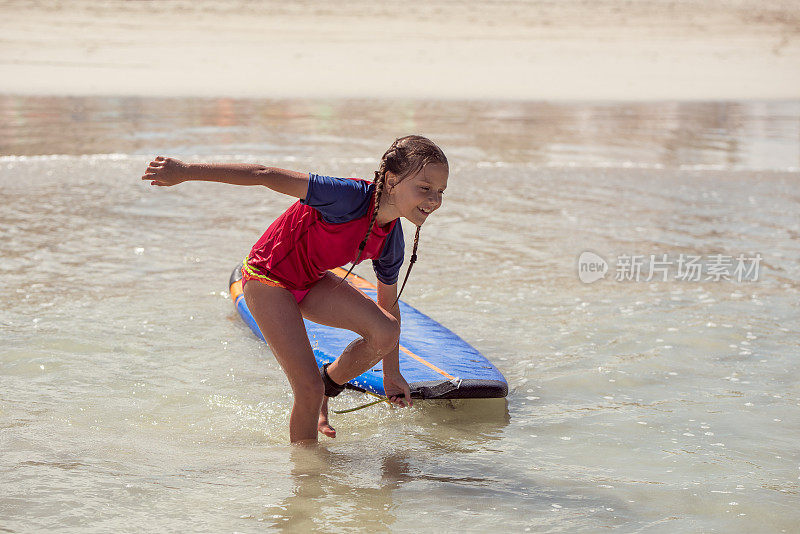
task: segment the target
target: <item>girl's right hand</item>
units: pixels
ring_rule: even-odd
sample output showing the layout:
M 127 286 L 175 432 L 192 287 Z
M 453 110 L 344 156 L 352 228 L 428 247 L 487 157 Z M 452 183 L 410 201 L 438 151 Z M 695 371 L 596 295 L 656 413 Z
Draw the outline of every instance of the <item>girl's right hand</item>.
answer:
M 142 180 L 151 180 L 151 185 L 162 186 L 173 186 L 187 180 L 187 176 L 188 164 L 174 158 L 166 158 L 159 156 L 149 163 L 144 175 L 142 176 Z

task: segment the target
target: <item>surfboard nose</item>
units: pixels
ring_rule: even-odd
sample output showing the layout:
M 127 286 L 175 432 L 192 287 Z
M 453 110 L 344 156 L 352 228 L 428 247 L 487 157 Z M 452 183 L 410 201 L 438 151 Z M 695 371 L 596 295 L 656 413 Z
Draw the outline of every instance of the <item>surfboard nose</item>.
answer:
M 242 280 L 242 270 L 243 264 L 241 261 L 233 270 L 229 279 L 229 287 L 238 281 Z

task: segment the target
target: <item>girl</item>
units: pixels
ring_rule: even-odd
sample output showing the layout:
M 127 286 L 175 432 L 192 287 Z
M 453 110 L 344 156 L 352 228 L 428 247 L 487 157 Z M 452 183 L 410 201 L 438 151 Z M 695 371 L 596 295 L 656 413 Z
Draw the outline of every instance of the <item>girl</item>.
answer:
M 373 181 L 335 178 L 249 164 L 188 164 L 172 158 L 156 157 L 141 178 L 157 186 L 171 186 L 189 180 L 211 181 L 241 185 L 260 185 L 301 199 L 277 218 L 252 248 L 243 265 L 244 296 L 249 309 L 288 379 L 295 398 L 290 418 L 290 439 L 291 443 L 316 442 L 318 432 L 335 438 L 335 430 L 328 423 L 328 397 L 337 395 L 346 383 L 383 360 L 383 379 L 386 396 L 399 407 L 412 406 L 409 387 L 399 370 L 398 347 L 400 328 L 397 281 L 404 254 L 404 241 L 399 217 L 404 217 L 417 226 L 412 255 L 400 294 L 415 260 L 420 227 L 431 213 L 440 207 L 450 168 L 442 149 L 425 137 L 413 135 L 397 139 L 384 154 Z M 318 369 L 302 318 L 322 324 L 350 330 L 360 335 L 335 361 Z M 377 303 L 328 270 L 351 262 L 355 265 L 366 258 L 372 259 L 378 282 Z

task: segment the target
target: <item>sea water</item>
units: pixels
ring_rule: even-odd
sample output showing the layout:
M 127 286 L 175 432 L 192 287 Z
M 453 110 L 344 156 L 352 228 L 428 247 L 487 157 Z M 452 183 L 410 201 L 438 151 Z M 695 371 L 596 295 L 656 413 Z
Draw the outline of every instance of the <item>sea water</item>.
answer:
M 410 530 L 476 531 L 593 532 L 612 527 L 624 532 L 796 532 L 800 525 L 798 348 L 800 269 L 800 102 L 576 103 L 285 101 L 212 99 L 60 98 L 1 96 L 0 109 L 0 532 L 65 531 L 96 532 L 185 531 L 210 532 Z M 510 383 L 507 399 L 416 402 L 411 410 L 379 405 L 331 418 L 339 434 L 310 449 L 287 444 L 291 390 L 277 361 L 240 320 L 228 297 L 229 272 L 291 199 L 264 188 L 202 183 L 155 189 L 139 178 L 156 154 L 196 161 L 249 162 L 332 175 L 371 178 L 381 154 L 397 135 L 422 133 L 440 143 L 450 159 L 451 175 L 443 206 L 423 227 L 418 258 L 403 299 L 459 334 L 495 363 Z M 372 398 L 350 391 L 331 401 L 331 409 L 354 407 Z M 368 261 L 355 271 L 374 280 Z

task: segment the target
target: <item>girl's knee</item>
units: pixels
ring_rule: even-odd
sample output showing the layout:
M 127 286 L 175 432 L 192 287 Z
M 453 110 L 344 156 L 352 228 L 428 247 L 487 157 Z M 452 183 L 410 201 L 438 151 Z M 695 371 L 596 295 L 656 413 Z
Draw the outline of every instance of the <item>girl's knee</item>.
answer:
M 318 410 L 321 405 L 324 396 L 325 390 L 324 384 L 320 375 L 295 382 L 292 386 L 295 402 L 299 402 L 305 405 L 314 406 Z
M 382 355 L 393 349 L 398 343 L 401 329 L 399 321 L 393 317 L 386 317 L 380 323 L 368 336 L 367 341 L 376 352 Z

